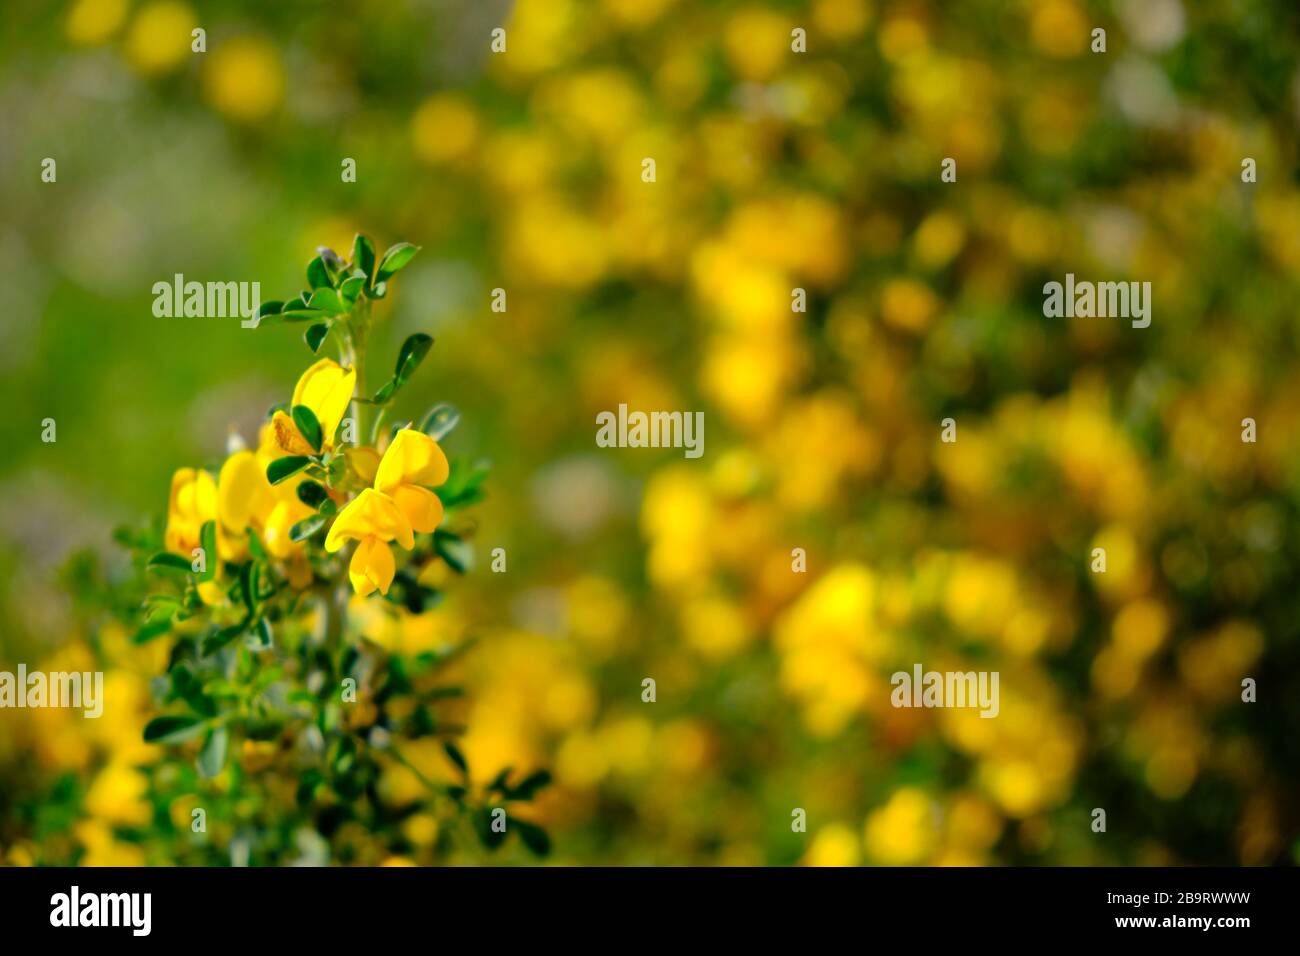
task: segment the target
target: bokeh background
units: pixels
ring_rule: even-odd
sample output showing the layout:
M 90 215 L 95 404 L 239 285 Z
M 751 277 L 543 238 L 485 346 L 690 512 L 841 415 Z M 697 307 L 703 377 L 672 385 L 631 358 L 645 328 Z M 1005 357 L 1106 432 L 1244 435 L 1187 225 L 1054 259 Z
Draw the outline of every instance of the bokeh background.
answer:
M 473 766 L 549 766 L 556 780 L 536 804 L 561 864 L 1282 864 L 1300 860 L 1300 594 L 1300 363 L 1297 358 L 1300 216 L 1296 132 L 1300 111 L 1300 10 L 1281 0 L 972 0 L 968 1 L 364 0 L 345 5 L 222 0 L 8 2 L 0 48 L 0 383 L 0 666 L 73 666 L 107 652 L 112 706 L 99 722 L 61 711 L 0 713 L 0 857 L 10 863 L 160 863 L 141 768 L 160 756 L 140 739 L 159 651 L 77 610 L 67 562 L 122 562 L 111 529 L 162 513 L 173 468 L 220 461 L 231 428 L 248 437 L 310 361 L 297 330 L 151 315 L 152 283 L 172 278 L 261 281 L 264 299 L 290 297 L 318 244 L 347 252 L 355 231 L 424 247 L 382 309 L 374 351 L 387 356 L 412 331 L 436 336 L 430 359 L 400 400 L 412 417 L 437 400 L 462 410 L 448 452 L 493 463 L 476 539 L 480 563 L 432 613 L 374 627 L 372 638 L 398 655 L 477 636 L 463 666 L 470 694 L 463 747 Z M 916 664 L 1001 671 L 1001 716 L 891 708 L 888 675 Z M 1043 318 L 1041 286 L 1065 275 L 1153 283 L 1153 324 Z M 619 405 L 706 412 L 705 454 L 594 447 L 595 415 Z M 428 825 L 409 827 L 400 862 L 440 862 Z M 512 849 L 457 861 L 527 862 Z M 507 549 L 508 573 L 488 572 L 492 547 Z M 1107 549 L 1107 573 L 1089 572 L 1091 548 Z M 42 158 L 57 159 L 57 184 L 40 182 Z M 792 288 L 808 290 L 808 313 L 790 311 Z M 507 28 L 507 53 L 488 50 L 495 26 Z M 942 158 L 957 159 L 958 182 L 940 182 Z M 940 420 L 952 416 L 959 441 L 939 442 Z M 1258 702 L 1241 702 L 1242 678 L 1258 681 Z M 190 52 L 193 27 L 206 29 L 207 53 Z M 1258 183 L 1241 182 L 1242 158 L 1257 161 Z M 1095 26 L 1108 31 L 1104 55 L 1088 48 Z M 1258 422 L 1258 442 L 1241 442 L 1242 418 Z M 807 53 L 790 51 L 793 28 L 807 30 Z M 657 182 L 641 182 L 642 158 L 657 160 Z M 641 702 L 642 678 L 657 680 L 657 702 Z M 57 443 L 40 442 L 44 418 L 57 420 Z M 495 287 L 507 289 L 508 312 L 489 309 Z M 356 159 L 357 182 L 340 181 L 343 158 Z M 806 549 L 807 573 L 792 572 L 792 549 Z M 792 832 L 792 809 L 807 811 L 807 833 Z M 1107 833 L 1090 829 L 1095 807 L 1107 810 Z M 395 766 L 386 788 L 414 786 Z

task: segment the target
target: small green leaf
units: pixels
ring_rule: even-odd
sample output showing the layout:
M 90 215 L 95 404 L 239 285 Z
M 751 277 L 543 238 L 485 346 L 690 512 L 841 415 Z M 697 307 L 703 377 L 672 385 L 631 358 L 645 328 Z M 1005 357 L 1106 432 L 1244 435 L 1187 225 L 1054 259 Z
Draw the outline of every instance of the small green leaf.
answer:
M 144 644 L 170 631 L 173 623 L 170 618 L 162 620 L 154 620 L 141 626 L 132 637 L 132 644 Z
M 198 581 L 203 582 L 211 581 L 215 578 L 219 562 L 216 535 L 216 525 L 214 521 L 208 521 L 203 524 L 200 533 L 200 542 L 204 553 L 205 565 L 205 570 L 198 575 Z M 191 562 L 191 570 L 194 563 Z
M 459 422 L 460 414 L 456 407 L 447 403 L 440 403 L 432 408 L 427 412 L 418 429 L 428 435 L 436 441 L 439 441 L 453 430 Z
M 432 337 L 423 333 L 415 333 L 407 338 L 401 348 L 395 368 L 394 380 L 399 387 L 405 384 L 426 356 L 434 341 Z
M 228 740 L 228 733 L 225 727 L 219 727 L 209 732 L 197 758 L 196 765 L 200 775 L 206 779 L 211 779 L 221 772 L 225 764 Z
M 311 289 L 315 290 L 332 287 L 327 269 L 321 257 L 317 255 L 309 264 L 307 268 L 307 278 Z
M 472 544 L 451 533 L 435 529 L 433 543 L 435 552 L 450 566 L 459 574 L 465 574 L 472 569 L 474 562 L 474 552 Z
M 251 528 L 251 527 L 246 529 L 250 553 L 256 558 L 260 560 L 267 560 L 267 553 L 259 535 Z
M 247 630 L 247 623 L 241 623 L 216 630 L 203 639 L 201 647 L 201 654 L 206 657 L 211 655 L 228 644 Z
M 157 568 L 172 571 L 179 571 L 187 574 L 192 572 L 192 562 L 184 557 L 168 552 L 159 552 L 150 557 L 147 563 L 148 568 Z
M 250 561 L 242 567 L 240 574 L 240 582 L 243 600 L 248 612 L 249 620 L 256 614 L 258 605 L 258 596 L 257 591 L 258 587 L 259 567 L 256 561 Z
M 345 305 L 350 308 L 357 299 L 363 292 L 367 278 L 363 275 L 353 275 L 343 281 L 339 287 L 339 293 Z
M 366 285 L 368 288 L 375 273 L 376 253 L 373 244 L 369 238 L 359 233 L 354 240 L 352 265 L 364 273 L 366 280 Z
M 329 517 L 325 515 L 316 514 L 303 519 L 292 526 L 289 536 L 291 541 L 300 542 L 309 538 L 320 530 L 328 523 Z
M 286 309 L 278 316 L 283 322 L 291 324 L 305 322 L 318 322 L 329 317 L 325 313 L 318 310 L 302 308 L 292 310 Z
M 549 854 L 551 847 L 551 842 L 548 834 L 542 827 L 527 821 L 515 819 L 511 821 L 514 829 L 519 833 L 521 839 L 530 851 L 538 857 L 544 857 Z
M 284 307 L 285 303 L 277 300 L 265 302 L 260 305 L 257 314 L 259 318 L 263 318 L 280 314 Z
M 329 324 L 323 322 L 312 325 L 308 328 L 304 334 L 304 340 L 313 353 L 318 353 L 321 345 L 329 331 Z
M 474 815 L 473 819 L 475 828 L 482 844 L 490 850 L 494 850 L 502 844 L 508 835 L 508 831 L 498 831 L 493 826 L 494 818 L 493 809 L 485 806 L 479 809 Z
M 314 451 L 320 452 L 323 441 L 322 428 L 312 409 L 304 405 L 295 405 L 291 411 L 291 416 L 298 430 Z
M 399 242 L 388 249 L 380 262 L 376 278 L 376 282 L 383 282 L 406 266 L 421 248 L 407 242 Z
M 511 799 L 524 800 L 531 800 L 542 789 L 552 782 L 551 774 L 543 768 L 531 774 L 518 784 L 507 789 L 507 794 Z
M 444 741 L 444 750 L 453 763 L 458 767 L 462 774 L 468 777 L 469 773 L 469 768 L 465 757 L 458 747 L 452 741 Z
M 328 286 L 314 290 L 307 306 L 313 310 L 318 310 L 333 315 L 348 311 L 336 291 Z
M 183 741 L 197 735 L 204 728 L 204 720 L 194 716 L 160 716 L 149 721 L 143 731 L 143 740 L 150 743 L 171 743 Z
M 328 493 L 324 487 L 317 482 L 308 479 L 303 481 L 298 485 L 296 490 L 299 500 L 310 507 L 317 508 L 328 498 Z
M 267 479 L 270 484 L 276 485 L 305 468 L 311 463 L 312 459 L 306 456 L 287 456 L 272 461 L 267 467 Z
M 258 621 L 254 631 L 254 635 L 256 639 L 253 643 L 254 649 L 260 650 L 269 649 L 273 643 L 273 632 L 269 622 L 265 617 L 261 617 Z

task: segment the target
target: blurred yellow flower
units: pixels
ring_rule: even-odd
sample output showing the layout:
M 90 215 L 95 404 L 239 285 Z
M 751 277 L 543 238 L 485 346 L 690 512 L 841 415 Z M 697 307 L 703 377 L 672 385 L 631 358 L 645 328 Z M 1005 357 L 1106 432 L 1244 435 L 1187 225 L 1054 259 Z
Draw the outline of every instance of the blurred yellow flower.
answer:
M 865 824 L 865 842 L 869 856 L 879 864 L 894 866 L 916 865 L 925 862 L 938 843 L 938 809 L 933 800 L 920 789 L 905 787 L 896 791 L 884 805 L 870 814 Z
M 158 75 L 173 70 L 190 54 L 193 28 L 197 25 L 197 19 L 192 9 L 185 4 L 171 0 L 160 0 L 142 7 L 133 20 L 125 38 L 124 51 L 127 60 L 138 72 L 150 76 Z
M 429 98 L 418 108 L 411 121 L 412 144 L 416 157 L 431 166 L 455 161 L 467 156 L 476 144 L 479 133 L 479 126 L 475 113 L 464 97 L 451 93 L 439 93 Z
M 128 8 L 127 0 L 76 0 L 68 13 L 65 25 L 68 39 L 75 44 L 88 46 L 103 43 L 116 33 L 125 20 Z
M 215 520 L 217 511 L 217 495 L 216 484 L 209 473 L 199 469 L 183 468 L 177 470 L 173 476 L 168 508 L 168 520 L 164 541 L 167 550 L 189 558 L 194 550 L 200 546 L 200 535 L 203 524 L 210 520 Z
M 275 47 L 263 38 L 250 36 L 219 42 L 207 56 L 204 84 L 207 98 L 220 113 L 237 122 L 256 122 L 267 118 L 280 104 L 284 90 L 284 75 L 279 54 Z

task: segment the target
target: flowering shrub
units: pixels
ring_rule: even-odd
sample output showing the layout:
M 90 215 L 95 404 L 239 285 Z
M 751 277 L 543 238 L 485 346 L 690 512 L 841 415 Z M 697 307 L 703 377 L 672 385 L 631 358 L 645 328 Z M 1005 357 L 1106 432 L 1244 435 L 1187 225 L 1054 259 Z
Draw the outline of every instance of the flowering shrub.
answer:
M 399 860 L 421 849 L 430 859 L 464 827 L 472 827 L 483 845 L 494 848 L 516 829 L 529 849 L 543 855 L 549 848 L 545 830 L 509 815 L 508 804 L 529 799 L 550 780 L 545 770 L 514 778 L 509 767 L 478 788 L 454 739 L 462 730 L 453 708 L 462 692 L 444 673 L 463 647 L 409 656 L 388 653 L 368 640 L 357 606 L 377 601 L 389 617 L 416 616 L 440 601 L 439 569 L 463 575 L 470 561 L 468 508 L 480 499 L 486 470 L 448 461 L 439 443 L 459 418 L 451 406 L 435 405 L 421 421 L 384 425 L 392 400 L 416 371 L 433 343 L 427 334 L 412 334 L 401 347 L 392 376 L 371 394 L 365 388 L 371 307 L 418 249 L 401 243 L 377 259 L 369 239 L 358 235 L 350 263 L 324 248 L 307 269 L 311 291 L 293 300 L 262 305 L 262 325 L 309 323 L 303 338 L 314 354 L 336 345 L 339 360 L 322 356 L 301 375 L 289 400 L 272 408 L 253 449 L 237 441 L 218 471 L 181 467 L 173 476 L 161 551 L 152 533 L 122 535 L 137 557 L 136 585 L 148 588 L 134 643 L 170 642 L 165 671 L 151 683 L 164 712 L 148 721 L 142 738 L 168 750 L 149 772 L 149 788 L 169 810 L 173 858 L 241 862 L 372 862 L 376 838 Z M 406 759 L 406 746 L 436 739 L 458 776 L 434 781 Z M 379 784 L 386 767 L 395 763 L 413 772 L 427 791 L 418 799 L 391 799 Z

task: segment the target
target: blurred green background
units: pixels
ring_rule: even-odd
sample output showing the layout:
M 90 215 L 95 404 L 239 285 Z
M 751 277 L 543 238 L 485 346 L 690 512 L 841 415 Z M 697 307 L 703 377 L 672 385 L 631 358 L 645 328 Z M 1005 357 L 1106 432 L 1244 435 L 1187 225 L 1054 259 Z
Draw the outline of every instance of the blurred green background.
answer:
M 1297 358 L 1299 12 L 1293 3 L 1157 0 L 690 2 L 683 0 L 360 1 L 353 4 L 63 0 L 8 5 L 0 53 L 0 261 L 6 263 L 0 326 L 0 665 L 74 659 L 87 635 L 60 583 L 59 566 L 80 547 L 120 562 L 110 529 L 163 512 L 174 468 L 220 464 L 231 428 L 248 439 L 310 361 L 297 329 L 151 314 L 155 281 L 260 281 L 264 300 L 290 298 L 318 244 L 346 253 L 356 231 L 424 247 L 381 312 L 372 354 L 388 357 L 415 330 L 436 336 L 428 363 L 400 400 L 411 417 L 440 400 L 462 411 L 447 451 L 494 463 L 478 535 L 479 565 L 438 610 L 372 635 L 398 652 L 474 635 L 466 752 L 475 766 L 549 765 L 557 781 L 538 804 L 563 864 L 1278 864 L 1298 859 L 1300 388 Z M 0 857 L 10 862 L 159 862 L 139 828 L 149 666 L 127 658 L 109 683 L 139 707 L 95 727 L 55 714 L 0 714 Z M 927 668 L 1000 671 L 1001 716 L 891 708 L 888 676 L 921 661 Z M 595 447 L 595 414 L 624 402 L 634 409 L 704 410 L 705 454 Z M 1043 318 L 1041 286 L 1070 271 L 1082 279 L 1151 281 L 1154 321 Z M 439 863 L 427 828 L 362 860 Z M 492 547 L 507 549 L 508 573 L 488 572 Z M 1092 548 L 1107 549 L 1107 573 L 1089 571 Z M 957 420 L 957 443 L 938 441 L 943 418 Z M 793 288 L 807 289 L 808 313 L 790 311 Z M 939 181 L 944 157 L 957 159 L 957 182 Z M 641 702 L 642 678 L 657 680 L 657 702 Z M 44 418 L 57 420 L 57 443 L 40 442 Z M 1245 677 L 1258 681 L 1258 702 L 1240 700 Z M 490 52 L 493 28 L 506 28 L 506 52 Z M 57 160 L 57 183 L 40 181 L 45 157 Z M 191 52 L 192 28 L 206 30 L 206 53 Z M 1255 159 L 1259 181 L 1242 183 L 1243 158 Z M 1089 828 L 1096 807 L 1107 809 L 1107 833 Z M 1257 421 L 1258 442 L 1240 440 L 1245 417 Z M 792 572 L 792 549 L 806 549 L 807 572 Z

